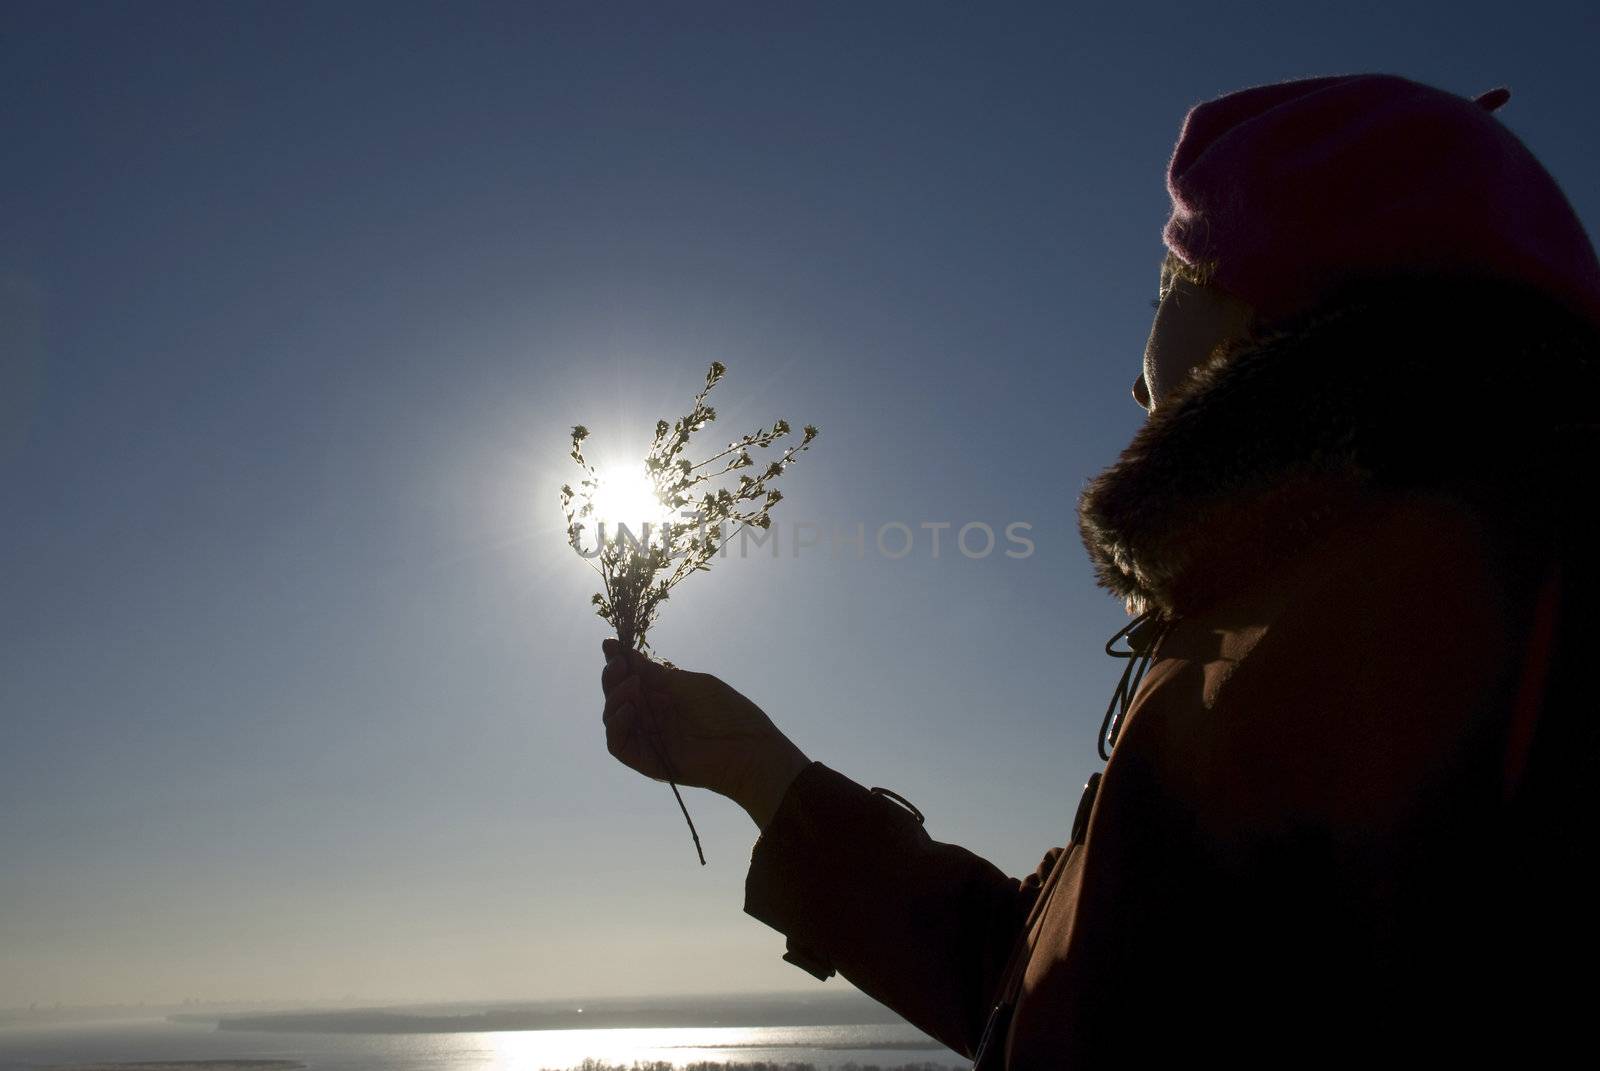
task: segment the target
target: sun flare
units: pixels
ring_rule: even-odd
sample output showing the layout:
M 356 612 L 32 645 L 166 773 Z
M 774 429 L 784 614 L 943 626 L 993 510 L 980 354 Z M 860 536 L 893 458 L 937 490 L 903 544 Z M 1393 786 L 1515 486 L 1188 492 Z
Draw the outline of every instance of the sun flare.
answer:
M 594 501 L 594 516 L 597 523 L 604 525 L 607 540 L 615 537 L 624 526 L 634 539 L 644 540 L 644 526 L 648 523 L 652 540 L 671 517 L 671 512 L 658 495 L 648 475 L 641 466 L 613 466 L 600 471 Z

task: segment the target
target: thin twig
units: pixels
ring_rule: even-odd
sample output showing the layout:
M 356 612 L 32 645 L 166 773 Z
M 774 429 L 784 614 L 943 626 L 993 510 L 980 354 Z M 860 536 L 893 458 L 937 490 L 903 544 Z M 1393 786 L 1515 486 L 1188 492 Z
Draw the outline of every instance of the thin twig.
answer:
M 677 784 L 677 776 L 672 763 L 658 740 L 659 729 L 644 732 L 667 775 L 668 782 L 688 826 L 701 866 L 707 865 L 700 839 Z M 640 697 L 647 710 L 647 720 L 654 726 L 656 722 L 654 710 L 642 685 L 639 690 Z

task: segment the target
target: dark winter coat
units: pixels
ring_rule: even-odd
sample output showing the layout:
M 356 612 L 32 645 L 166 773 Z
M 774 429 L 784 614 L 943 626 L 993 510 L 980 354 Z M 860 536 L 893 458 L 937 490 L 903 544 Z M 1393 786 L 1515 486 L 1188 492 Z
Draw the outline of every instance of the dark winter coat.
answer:
M 1013 879 L 968 850 L 933 840 L 910 811 L 819 763 L 803 772 L 754 848 L 744 909 L 788 936 L 788 958 L 823 978 L 835 970 L 955 1050 L 971 1056 L 1003 987 L 1005 968 L 1035 907 L 1019 998 L 995 1066 L 1063 1069 L 1206 1056 L 1253 1064 L 1479 1058 L 1502 1049 L 1529 1057 L 1562 1037 L 1587 1037 L 1594 957 L 1594 700 L 1586 678 L 1593 597 L 1595 337 L 1533 296 L 1500 287 L 1454 284 L 1374 288 L 1218 354 L 1153 414 L 1117 462 L 1080 497 L 1081 530 L 1101 583 L 1157 622 L 1162 635 L 1118 735 L 1079 845 L 1048 850 L 1035 874 Z M 1068 819 L 1087 770 L 1064 764 L 1058 784 L 1042 786 Z

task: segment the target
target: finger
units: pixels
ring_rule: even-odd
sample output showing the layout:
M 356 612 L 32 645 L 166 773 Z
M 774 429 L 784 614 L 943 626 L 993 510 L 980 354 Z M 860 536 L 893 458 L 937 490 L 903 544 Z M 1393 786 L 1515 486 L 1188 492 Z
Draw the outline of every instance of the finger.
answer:
M 619 652 L 617 656 L 609 658 L 601 674 L 601 688 L 607 694 L 621 682 L 633 675 L 633 670 L 629 662 L 623 654 Z
M 603 710 L 602 720 L 608 724 L 615 713 L 624 705 L 631 705 L 636 712 L 643 706 L 643 692 L 639 678 L 635 676 L 628 676 L 606 694 Z
M 629 701 L 621 701 L 605 717 L 606 746 L 612 757 L 639 773 L 658 780 L 665 776 L 658 750 L 659 744 L 652 742 L 642 724 L 639 708 Z
M 633 672 L 641 676 L 648 688 L 652 690 L 658 690 L 664 687 L 663 681 L 670 670 L 649 658 L 649 656 L 639 651 L 635 650 L 628 652 L 630 666 Z
M 608 712 L 604 720 L 607 749 L 612 756 L 631 765 L 632 753 L 637 743 L 637 719 L 636 708 L 628 703 L 622 703 L 614 710 Z
M 602 672 L 602 689 L 607 690 L 621 680 L 632 674 L 644 674 L 651 680 L 664 669 L 644 654 L 636 649 L 626 649 L 616 640 L 608 639 L 601 645 L 607 657 L 607 666 Z

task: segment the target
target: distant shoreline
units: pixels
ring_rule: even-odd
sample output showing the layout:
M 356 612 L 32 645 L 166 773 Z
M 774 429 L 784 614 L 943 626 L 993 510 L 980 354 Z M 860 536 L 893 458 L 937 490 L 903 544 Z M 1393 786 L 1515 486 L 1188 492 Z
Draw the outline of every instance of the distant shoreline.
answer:
M 433 1015 L 371 1009 L 348 1011 L 219 1016 L 215 1021 L 218 1031 L 362 1034 L 466 1033 L 598 1029 L 902 1025 L 904 1020 L 885 1009 L 854 1001 L 831 1001 L 804 1005 L 775 1004 L 699 1006 L 517 1008 L 493 1009 L 467 1014 Z
M 307 1065 L 296 1060 L 277 1060 L 224 1059 L 218 1060 L 174 1061 L 145 1061 L 58 1065 L 51 1067 L 46 1071 L 306 1071 Z

